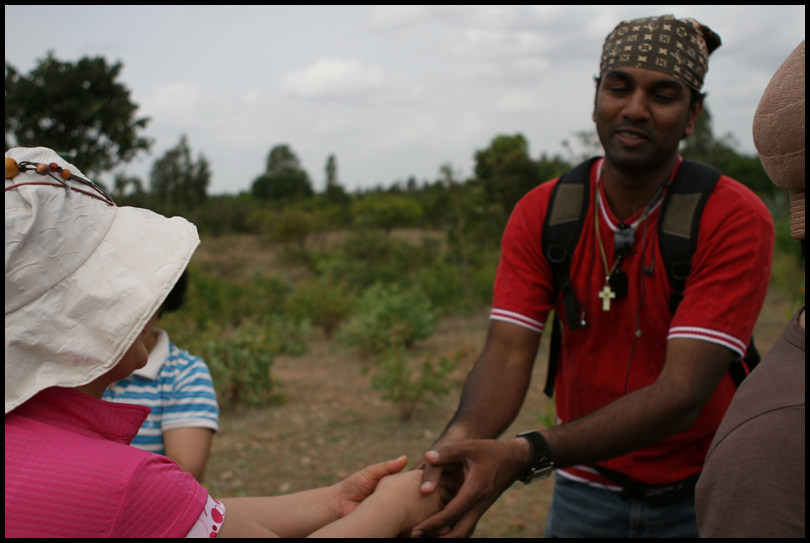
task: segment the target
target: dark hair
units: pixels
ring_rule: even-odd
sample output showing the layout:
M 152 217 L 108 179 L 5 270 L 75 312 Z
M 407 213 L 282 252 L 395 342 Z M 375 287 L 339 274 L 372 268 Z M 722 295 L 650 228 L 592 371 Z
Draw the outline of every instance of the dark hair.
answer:
M 166 298 L 159 311 L 159 316 L 166 312 L 172 312 L 180 308 L 184 304 L 188 283 L 188 273 L 185 269 Z

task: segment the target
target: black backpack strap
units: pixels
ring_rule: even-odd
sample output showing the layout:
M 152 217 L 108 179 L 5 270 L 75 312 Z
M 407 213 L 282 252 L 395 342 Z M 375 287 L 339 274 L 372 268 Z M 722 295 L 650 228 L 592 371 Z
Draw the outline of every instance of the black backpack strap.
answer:
M 558 294 L 562 296 L 566 320 L 570 328 L 574 329 L 581 326 L 580 308 L 573 291 L 569 275 L 571 259 L 580 237 L 589 202 L 589 183 L 591 167 L 595 159 L 591 159 L 582 163 L 572 170 L 561 176 L 553 190 L 545 217 L 542 235 L 543 252 L 554 273 L 554 282 Z
M 685 283 L 691 271 L 691 258 L 696 249 L 701 215 L 707 201 L 721 175 L 720 171 L 710 166 L 698 162 L 683 160 L 667 192 L 663 202 L 659 222 L 659 247 L 673 292 L 669 302 L 670 309 L 673 314 L 682 299 Z M 760 356 L 751 338 L 744 359 L 736 358 L 732 363 L 730 369 L 735 384 L 739 385 L 745 377 L 759 363 Z
M 557 294 L 561 296 L 566 320 L 570 328 L 575 329 L 585 325 L 581 319 L 581 311 L 571 284 L 569 274 L 572 255 L 578 243 L 589 204 L 590 173 L 597 156 L 584 162 L 560 177 L 553 190 L 545 216 L 542 235 L 542 243 L 544 255 L 552 268 Z M 545 392 L 550 398 L 553 394 L 554 381 L 561 342 L 560 315 L 555 311 L 552 333 Z
M 669 280 L 674 292 L 668 304 L 673 314 L 682 297 L 685 282 L 691 271 L 691 258 L 696 249 L 699 224 L 702 211 L 721 174 L 719 170 L 701 163 L 684 160 L 679 167 L 675 177 L 667 190 L 662 206 L 659 222 L 659 246 Z
M 557 366 L 559 362 L 561 343 L 561 327 L 560 320 L 555 314 L 553 318 L 552 332 L 550 342 L 546 381 L 544 391 L 547 397 L 551 398 L 553 397 L 556 375 Z

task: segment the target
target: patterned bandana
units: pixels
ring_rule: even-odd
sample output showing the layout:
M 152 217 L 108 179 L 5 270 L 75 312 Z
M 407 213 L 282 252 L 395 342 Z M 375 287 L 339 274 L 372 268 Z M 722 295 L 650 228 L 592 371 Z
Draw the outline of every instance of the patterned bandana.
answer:
M 621 22 L 606 39 L 600 65 L 600 75 L 608 70 L 620 67 L 634 67 L 652 70 L 668 74 L 699 92 L 702 87 L 705 75 L 708 69 L 708 55 L 721 44 L 719 36 L 707 27 L 692 19 L 678 20 L 672 15 L 665 15 L 658 17 L 651 17 Z

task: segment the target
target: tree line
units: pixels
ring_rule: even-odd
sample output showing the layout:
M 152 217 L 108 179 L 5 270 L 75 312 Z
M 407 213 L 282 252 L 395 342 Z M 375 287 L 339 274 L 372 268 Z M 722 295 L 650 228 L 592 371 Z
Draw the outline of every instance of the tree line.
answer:
M 277 240 L 304 243 L 308 234 L 326 228 L 367 227 L 387 229 L 419 225 L 434 228 L 463 224 L 463 230 L 484 230 L 497 238 L 515 202 L 538 183 L 557 177 L 585 157 L 574 152 L 568 140 L 562 142 L 567 154 L 531 156 L 527 139 L 520 133 L 495 135 L 486 147 L 472 152 L 475 165 L 472 177 L 461 180 L 450 164 L 438 165 L 436 178 L 418 184 L 415 179 L 348 193 L 339 181 L 337 156 L 328 155 L 324 169 L 326 180 L 324 192 L 317 192 L 291 145 L 282 142 L 270 147 L 263 172 L 258 172 L 248 191 L 235 195 L 208 195 L 211 176 L 210 162 L 203 154 L 193 155 L 187 134 L 153 163 L 148 181 L 118 173 L 109 189 L 120 204 L 147 207 L 164 214 L 180 214 L 196 222 L 202 233 L 216 235 L 231 232 L 255 232 Z M 125 84 L 120 81 L 122 62 L 108 63 L 103 57 L 82 58 L 74 63 L 59 61 L 51 51 L 26 75 L 6 62 L 5 87 L 5 142 L 8 147 L 42 145 L 57 150 L 93 178 L 128 162 L 139 153 L 150 149 L 154 142 L 142 135 L 150 119 L 140 116 Z M 714 136 L 710 112 L 706 109 L 693 136 L 682 144 L 683 157 L 709 163 L 754 189 L 779 214 L 784 206 L 756 156 L 738 152 L 732 135 Z M 586 156 L 600 152 L 594 133 L 574 134 Z

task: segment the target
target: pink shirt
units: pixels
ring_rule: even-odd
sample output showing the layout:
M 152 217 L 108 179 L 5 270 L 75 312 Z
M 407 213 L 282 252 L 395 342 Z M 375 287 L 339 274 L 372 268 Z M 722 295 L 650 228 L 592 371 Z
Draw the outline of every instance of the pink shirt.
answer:
M 5 537 L 185 537 L 200 516 L 208 496 L 206 489 L 170 459 L 128 446 L 149 412 L 144 406 L 106 402 L 77 391 L 55 387 L 44 390 L 5 416 Z

